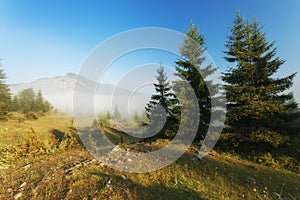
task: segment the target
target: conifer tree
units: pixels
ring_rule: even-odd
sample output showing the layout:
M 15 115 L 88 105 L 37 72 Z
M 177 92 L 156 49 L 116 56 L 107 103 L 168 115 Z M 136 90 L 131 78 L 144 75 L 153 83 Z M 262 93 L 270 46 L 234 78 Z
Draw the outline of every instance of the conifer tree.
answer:
M 35 94 L 32 88 L 27 88 L 29 89 L 25 89 L 20 92 L 19 95 L 21 110 L 24 113 L 28 113 L 29 111 L 33 111 L 34 109 L 35 98 Z
M 21 91 L 18 95 L 19 96 L 14 97 L 13 102 L 15 102 L 15 101 L 17 102 L 12 104 L 16 107 L 18 105 L 14 105 L 18 103 L 19 105 L 19 110 L 23 112 L 24 113 L 29 113 L 30 111 L 37 112 L 43 112 L 45 113 L 51 111 L 53 107 L 52 106 L 46 99 L 45 101 L 41 91 L 38 91 L 38 93 L 36 96 L 32 88 L 28 88 Z
M 50 111 L 54 108 L 53 107 L 49 101 L 45 100 L 44 99 L 42 106 L 42 110 L 41 111 L 45 113 Z
M 11 110 L 14 111 L 19 111 L 21 109 L 20 105 L 20 101 L 18 96 L 16 95 L 14 95 L 11 106 Z
M 11 95 L 10 90 L 8 86 L 5 82 L 6 76 L 3 69 L 0 69 L 0 120 L 5 120 L 10 108 L 11 100 Z
M 163 66 L 161 65 L 159 69 L 157 70 L 158 76 L 157 74 L 156 78 L 158 82 L 154 84 L 156 94 L 152 95 L 150 101 L 147 105 L 145 109 L 147 117 L 149 118 L 151 114 L 152 110 L 156 105 L 160 105 L 164 108 L 167 115 L 171 115 L 172 113 L 171 107 L 175 102 L 175 96 L 172 92 L 171 83 L 167 80 L 167 76 Z
M 112 118 L 110 113 L 107 109 L 106 116 L 105 116 L 107 120 L 108 118 L 108 120 Z
M 225 88 L 226 90 L 228 113 L 227 118 L 227 122 L 232 132 L 240 134 L 244 139 L 256 142 L 261 141 L 267 142 L 275 146 L 284 141 L 280 134 L 284 134 L 288 129 L 291 122 L 298 117 L 299 113 L 294 112 L 298 107 L 293 97 L 293 93 L 286 93 L 286 90 L 292 86 L 293 82 L 294 74 L 281 78 L 275 78 L 273 76 L 284 63 L 285 61 L 276 56 L 277 49 L 274 46 L 274 42 L 269 43 L 266 38 L 266 34 L 263 32 L 256 19 L 251 22 L 243 19 L 238 12 L 226 44 L 225 60 L 232 64 L 226 73 L 224 73 L 223 80 L 226 84 Z
M 122 116 L 117 106 L 115 106 L 114 110 L 113 117 L 116 121 L 121 122 L 122 118 Z
M 46 105 L 45 105 L 41 90 L 39 90 L 37 96 L 36 94 L 34 105 L 33 110 L 37 112 L 39 111 L 43 111 L 41 110 L 46 109 Z
M 153 126 L 152 128 L 156 129 L 156 127 L 163 127 L 167 128 L 169 126 L 168 121 L 172 118 L 173 112 L 173 107 L 177 102 L 177 101 L 176 97 L 172 91 L 171 83 L 168 81 L 166 72 L 165 71 L 164 66 L 161 65 L 157 72 L 158 75 L 156 77 L 157 81 L 154 85 L 156 93 L 151 96 L 151 99 L 145 108 L 145 111 L 147 118 L 151 120 Z M 159 109 L 159 106 L 161 106 L 161 109 Z M 163 119 L 167 120 L 165 121 L 161 120 Z
M 210 80 L 208 80 L 208 76 L 212 75 L 216 70 L 211 64 L 205 65 L 206 59 L 204 55 L 205 47 L 204 49 L 205 40 L 204 35 L 200 34 L 198 29 L 191 21 L 189 30 L 186 33 L 186 37 L 183 44 L 180 49 L 183 59 L 177 59 L 176 64 L 177 76 L 188 82 L 193 89 L 195 94 L 197 98 L 199 109 L 199 124 L 197 134 L 195 140 L 203 139 L 203 138 L 207 131 L 210 123 L 211 117 L 211 98 L 216 98 L 215 95 L 217 94 L 219 85 L 214 83 Z M 179 86 L 175 88 L 181 88 Z

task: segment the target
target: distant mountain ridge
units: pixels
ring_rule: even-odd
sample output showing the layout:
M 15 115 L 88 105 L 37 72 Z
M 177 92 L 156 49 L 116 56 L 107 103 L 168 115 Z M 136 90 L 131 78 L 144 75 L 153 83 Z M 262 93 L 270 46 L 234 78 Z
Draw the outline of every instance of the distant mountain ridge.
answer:
M 56 108 L 63 112 L 72 112 L 73 102 L 73 97 L 75 85 L 80 88 L 80 91 L 84 91 L 91 92 L 95 95 L 95 109 L 100 112 L 101 111 L 111 110 L 112 105 L 112 100 L 110 99 L 114 91 L 116 95 L 113 104 L 119 107 L 120 111 L 127 112 L 125 111 L 129 110 L 122 107 L 126 107 L 125 102 L 119 101 L 124 99 L 132 94 L 132 91 L 109 84 L 98 84 L 84 77 L 78 75 L 74 73 L 68 73 L 62 76 L 58 76 L 51 78 L 44 78 L 40 79 L 27 83 L 13 84 L 9 85 L 12 94 L 15 95 L 24 89 L 32 88 L 36 92 L 40 90 L 42 91 L 44 97 Z M 134 109 L 138 110 L 142 109 L 145 104 L 148 100 L 148 95 L 140 93 L 135 93 L 134 103 L 132 102 L 136 108 Z M 95 91 L 96 84 L 98 85 Z

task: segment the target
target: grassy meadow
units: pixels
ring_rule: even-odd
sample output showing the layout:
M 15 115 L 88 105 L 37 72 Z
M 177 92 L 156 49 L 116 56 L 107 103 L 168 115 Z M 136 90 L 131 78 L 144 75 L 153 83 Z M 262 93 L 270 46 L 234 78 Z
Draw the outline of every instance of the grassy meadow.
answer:
M 14 113 L 8 121 L 0 122 L 0 199 L 121 199 L 296 199 L 300 199 L 300 174 L 280 168 L 266 166 L 245 160 L 236 155 L 223 152 L 214 151 L 202 160 L 196 159 L 197 146 L 192 146 L 179 160 L 160 170 L 145 174 L 126 173 L 108 168 L 94 158 L 81 144 L 75 129 L 72 125 L 72 118 L 66 115 L 54 114 L 41 116 L 36 120 L 17 120 L 21 117 Z M 117 141 L 121 133 L 107 126 L 106 133 L 113 140 Z M 162 140 L 147 145 L 159 145 L 163 146 L 166 141 Z M 130 138 L 123 135 L 124 147 Z

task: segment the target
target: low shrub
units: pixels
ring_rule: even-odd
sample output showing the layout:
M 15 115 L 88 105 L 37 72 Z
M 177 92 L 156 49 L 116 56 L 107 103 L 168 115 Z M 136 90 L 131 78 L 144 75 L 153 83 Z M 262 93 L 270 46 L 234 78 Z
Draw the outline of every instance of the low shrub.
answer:
M 33 112 L 29 112 L 25 114 L 26 119 L 35 120 L 37 120 L 39 117 L 37 113 Z
M 58 140 L 53 134 L 47 139 L 38 137 L 38 136 L 34 129 L 31 127 L 29 132 L 24 135 L 22 141 L 16 145 L 11 145 L 4 147 L 0 149 L 0 164 L 7 164 L 13 161 L 17 160 L 21 158 L 27 159 L 31 159 L 41 155 L 50 154 L 54 153 L 60 150 L 79 148 L 81 145 L 80 141 L 78 137 L 75 133 L 69 134 L 65 134 L 62 140 Z

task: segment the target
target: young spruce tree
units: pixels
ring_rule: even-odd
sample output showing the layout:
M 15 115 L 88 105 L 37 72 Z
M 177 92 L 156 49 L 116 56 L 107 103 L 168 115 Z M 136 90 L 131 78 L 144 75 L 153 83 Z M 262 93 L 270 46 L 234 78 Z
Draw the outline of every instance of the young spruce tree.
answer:
M 267 41 L 266 36 L 256 20 L 245 22 L 238 12 L 226 44 L 227 51 L 225 51 L 225 60 L 234 65 L 223 75 L 223 80 L 226 84 L 225 87 L 226 91 L 228 112 L 227 118 L 227 122 L 232 132 L 239 134 L 243 140 L 255 142 L 267 142 L 276 147 L 285 140 L 281 135 L 286 133 L 289 129 L 289 124 L 298 117 L 299 113 L 295 112 L 298 106 L 293 97 L 293 93 L 285 93 L 292 85 L 295 74 L 281 78 L 276 78 L 273 76 L 284 63 L 285 61 L 275 56 L 277 50 L 273 47 L 275 42 L 270 43 Z
M 194 91 L 193 91 L 197 98 L 199 109 L 199 124 L 197 134 L 195 140 L 203 139 L 207 132 L 210 123 L 211 117 L 211 100 L 217 94 L 219 85 L 214 83 L 210 80 L 208 80 L 208 76 L 212 75 L 216 70 L 211 64 L 205 65 L 206 59 L 204 55 L 206 48 L 204 48 L 205 40 L 204 35 L 200 34 L 198 29 L 191 21 L 189 30 L 186 33 L 186 37 L 183 44 L 180 49 L 183 59 L 178 59 L 176 63 L 177 76 L 188 82 Z
M 157 74 L 156 78 L 158 82 L 154 84 L 156 94 L 152 95 L 151 99 L 145 108 L 145 112 L 147 116 L 147 118 L 151 120 L 153 124 L 154 123 L 155 123 L 153 128 L 160 127 L 164 126 L 164 130 L 169 127 L 169 123 L 173 116 L 173 107 L 177 102 L 177 101 L 176 97 L 172 91 L 172 88 L 170 82 L 168 81 L 166 73 L 164 67 L 161 65 L 159 69 L 157 70 L 158 76 Z M 166 117 L 165 125 L 161 124 L 163 123 L 162 118 Z M 159 104 L 164 110 L 157 109 Z M 165 117 L 163 114 L 164 112 L 166 115 Z

